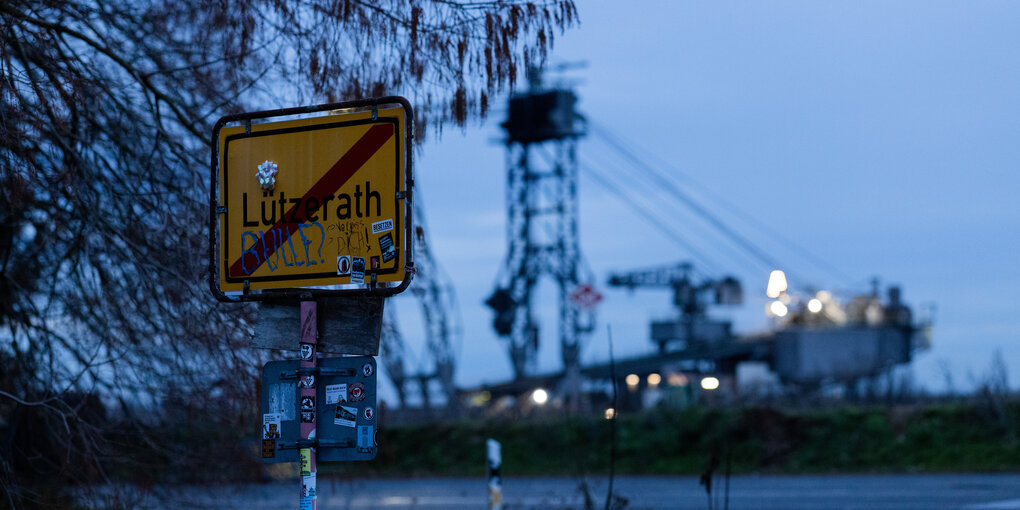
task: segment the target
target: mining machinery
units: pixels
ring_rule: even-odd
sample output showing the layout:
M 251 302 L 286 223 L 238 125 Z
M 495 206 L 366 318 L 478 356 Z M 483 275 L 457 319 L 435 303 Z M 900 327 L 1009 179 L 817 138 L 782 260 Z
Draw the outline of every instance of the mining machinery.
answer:
M 673 304 L 678 312 L 676 320 L 662 321 L 653 321 L 651 325 L 651 340 L 657 344 L 660 353 L 665 353 L 671 346 L 683 348 L 732 340 L 731 322 L 708 318 L 707 311 L 709 305 L 740 305 L 744 301 L 740 282 L 730 275 L 719 279 L 704 278 L 696 280 L 691 263 L 685 262 L 675 264 L 610 275 L 608 282 L 609 286 L 624 287 L 632 290 L 638 288 L 667 288 L 673 290 Z
M 546 276 L 554 280 L 558 288 L 558 329 L 561 354 L 566 380 L 579 387 L 581 338 L 591 329 L 594 319 L 594 309 L 581 307 L 571 298 L 585 282 L 591 282 L 592 278 L 584 266 L 579 246 L 576 144 L 584 134 L 584 118 L 575 110 L 576 96 L 572 91 L 556 88 L 545 88 L 537 71 L 531 70 L 529 91 L 510 97 L 508 118 L 502 125 L 506 132 L 507 164 L 507 253 L 497 280 L 497 288 L 486 303 L 496 312 L 493 324 L 496 331 L 506 342 L 515 378 L 520 379 L 534 374 L 539 343 L 539 329 L 534 308 L 533 294 L 539 278 Z
M 781 290 L 769 290 L 768 314 L 773 322 L 769 331 L 739 337 L 731 331 L 731 322 L 711 319 L 706 312 L 710 305 L 734 305 L 742 303 L 742 293 L 739 281 L 732 277 L 695 279 L 689 262 L 672 265 L 611 275 L 608 281 L 610 286 L 630 288 L 671 288 L 678 315 L 674 320 L 652 321 L 650 340 L 658 346 L 658 354 L 616 362 L 639 376 L 651 374 L 706 373 L 732 378 L 738 363 L 749 361 L 764 362 L 790 392 L 798 393 L 810 392 L 827 385 L 841 385 L 853 396 L 859 383 L 887 375 L 897 366 L 911 362 L 915 353 L 930 348 L 931 313 L 918 316 L 903 302 L 899 286 L 890 286 L 883 301 L 877 279 L 870 293 L 854 295 L 844 298 L 824 290 L 788 290 L 784 282 Z M 584 373 L 591 377 L 606 378 L 606 366 L 585 367 Z
M 420 394 L 422 407 L 428 410 L 434 405 L 431 384 L 434 380 L 446 401 L 446 407 L 457 408 L 459 404 L 454 378 L 455 361 L 454 356 L 455 346 L 459 345 L 461 329 L 456 300 L 452 285 L 438 264 L 430 248 L 426 233 L 425 217 L 421 207 L 421 200 L 415 200 L 413 213 L 417 224 L 414 237 L 415 276 L 409 289 L 420 305 L 422 314 L 425 351 L 424 358 L 414 366 L 409 358 L 404 338 L 397 326 L 396 312 L 393 306 L 385 307 L 381 346 L 382 360 L 389 378 L 395 387 L 401 407 L 407 407 L 408 384 L 412 381 L 417 384 Z

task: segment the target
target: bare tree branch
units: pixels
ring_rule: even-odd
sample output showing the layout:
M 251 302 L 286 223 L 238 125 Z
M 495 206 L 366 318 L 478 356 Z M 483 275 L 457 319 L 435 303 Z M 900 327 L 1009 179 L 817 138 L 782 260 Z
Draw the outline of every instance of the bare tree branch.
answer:
M 407 95 L 415 105 L 417 136 L 486 112 L 489 96 L 511 88 L 523 69 L 543 62 L 556 33 L 577 23 L 573 1 L 329 0 L 227 2 L 83 1 L 17 1 L 0 3 L 0 259 L 0 417 L 0 482 L 11 505 L 72 506 L 58 488 L 107 480 L 114 472 L 154 478 L 157 465 L 213 465 L 186 443 L 217 441 L 235 448 L 237 458 L 252 457 L 239 440 L 215 435 L 253 425 L 254 390 L 266 353 L 248 350 L 252 307 L 218 305 L 208 294 L 205 280 L 208 137 L 216 117 L 237 112 L 393 94 Z

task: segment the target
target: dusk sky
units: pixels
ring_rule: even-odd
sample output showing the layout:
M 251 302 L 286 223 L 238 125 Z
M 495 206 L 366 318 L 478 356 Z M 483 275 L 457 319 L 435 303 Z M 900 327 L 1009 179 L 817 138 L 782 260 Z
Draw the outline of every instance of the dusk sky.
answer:
M 959 390 L 982 380 L 996 350 L 1002 350 L 1015 388 L 1020 382 L 1020 211 L 1015 198 L 1020 189 L 1020 3 L 1004 1 L 701 2 L 651 1 L 636 3 L 579 2 L 581 25 L 557 38 L 551 64 L 585 62 L 587 67 L 550 75 L 550 81 L 575 87 L 579 111 L 589 119 L 589 135 L 579 143 L 581 248 L 604 298 L 598 309 L 598 325 L 581 352 L 584 361 L 607 360 L 606 324 L 611 325 L 618 357 L 651 352 L 648 321 L 669 314 L 671 295 L 667 290 L 621 290 L 606 286 L 608 273 L 691 260 L 718 275 L 733 274 L 743 281 L 746 302 L 741 308 L 713 310 L 715 317 L 732 317 L 739 333 L 768 330 L 764 289 L 769 273 L 668 195 L 637 189 L 632 171 L 596 131 L 623 139 L 647 162 L 665 170 L 696 199 L 780 263 L 794 285 L 841 291 L 846 295 L 869 292 L 871 277 L 902 286 L 904 298 L 917 314 L 924 305 L 935 304 L 933 348 L 920 354 L 913 368 L 917 383 L 935 392 L 944 388 L 940 364 L 950 367 Z M 491 328 L 492 312 L 483 302 L 492 293 L 506 249 L 505 148 L 500 142 L 506 97 L 501 97 L 485 122 L 431 136 L 416 162 L 416 178 L 425 207 L 433 251 L 454 283 L 463 319 L 463 341 L 458 350 L 457 382 L 463 387 L 508 380 L 512 373 L 505 347 Z M 684 239 L 669 239 L 615 195 L 626 194 L 652 205 Z M 552 313 L 542 324 L 539 371 L 554 371 L 560 366 Z M 413 350 L 422 350 L 413 297 L 396 298 L 405 336 Z M 553 284 L 547 279 L 540 287 L 539 303 L 552 311 L 557 307 Z M 615 192 L 598 184 L 587 167 L 625 183 Z M 739 219 L 742 215 L 768 227 L 767 231 Z M 820 264 L 797 254 L 802 250 L 821 260 Z M 695 246 L 702 258 L 694 258 L 686 246 Z

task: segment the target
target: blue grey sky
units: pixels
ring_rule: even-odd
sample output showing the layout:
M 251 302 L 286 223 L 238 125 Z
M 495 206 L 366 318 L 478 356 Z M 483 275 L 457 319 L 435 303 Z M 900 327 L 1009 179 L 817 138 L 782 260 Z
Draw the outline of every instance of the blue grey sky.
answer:
M 708 2 L 644 1 L 640 2 L 578 2 L 582 25 L 557 38 L 552 63 L 585 61 L 588 67 L 556 75 L 577 88 L 580 109 L 594 125 L 626 140 L 651 161 L 666 161 L 680 182 L 696 181 L 695 195 L 723 219 L 731 221 L 733 211 L 708 197 L 718 196 L 834 267 L 834 272 L 797 256 L 773 236 L 735 221 L 733 225 L 786 267 L 793 285 L 866 293 L 871 277 L 901 286 L 910 305 L 936 304 L 933 350 L 921 354 L 913 368 L 918 383 L 936 392 L 943 389 L 939 363 L 948 364 L 960 388 L 982 378 L 996 350 L 1001 350 L 1017 387 L 1020 371 L 1020 210 L 1014 197 L 1020 190 L 1020 3 L 1004 1 L 831 1 Z M 491 326 L 492 312 L 482 303 L 492 291 L 505 251 L 505 156 L 498 124 L 505 117 L 504 97 L 489 118 L 464 130 L 447 128 L 441 137 L 432 136 L 415 164 L 433 249 L 455 284 L 464 325 L 457 379 L 462 386 L 504 380 L 512 376 L 509 361 Z M 599 324 L 582 353 L 585 360 L 606 359 L 606 323 L 612 326 L 618 356 L 649 352 L 648 321 L 670 312 L 668 291 L 625 291 L 605 287 L 607 273 L 690 259 L 690 253 L 648 224 L 582 169 L 580 177 L 581 247 L 605 297 L 598 311 Z M 716 271 L 738 275 L 745 285 L 746 304 L 737 310 L 718 310 L 744 333 L 767 329 L 764 288 L 769 275 L 663 195 L 648 192 L 643 200 L 673 214 L 672 226 L 709 258 Z M 632 170 L 617 161 L 605 142 L 591 134 L 578 145 L 582 160 L 626 179 Z M 553 370 L 559 365 L 554 321 L 543 321 L 540 369 Z M 421 350 L 410 296 L 398 301 L 407 342 Z M 546 281 L 539 302 L 552 310 L 556 303 L 552 284 Z

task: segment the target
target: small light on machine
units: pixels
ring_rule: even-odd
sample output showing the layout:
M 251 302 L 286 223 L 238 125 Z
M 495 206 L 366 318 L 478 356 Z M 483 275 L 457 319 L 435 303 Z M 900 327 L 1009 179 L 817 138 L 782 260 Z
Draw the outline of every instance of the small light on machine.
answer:
M 788 309 L 786 305 L 779 301 L 774 301 L 769 304 L 768 312 L 769 311 L 771 315 L 778 317 L 783 317 L 787 315 Z
M 684 374 L 680 373 L 670 373 L 667 379 L 669 386 L 686 386 L 688 383 L 688 379 Z

